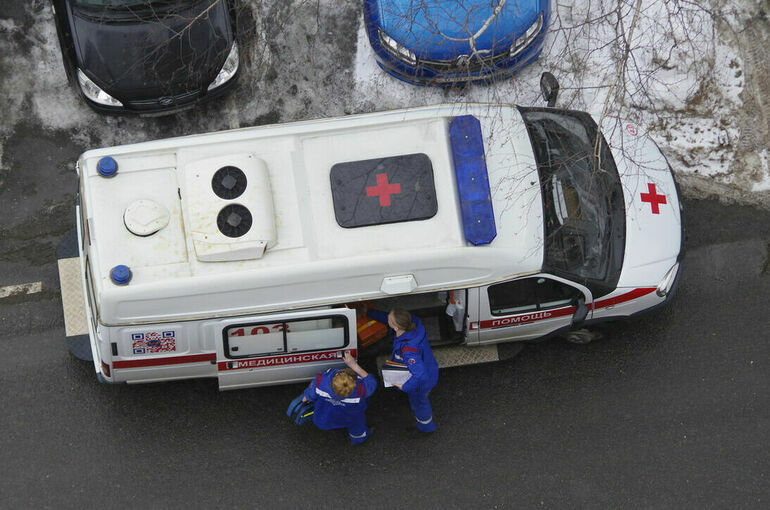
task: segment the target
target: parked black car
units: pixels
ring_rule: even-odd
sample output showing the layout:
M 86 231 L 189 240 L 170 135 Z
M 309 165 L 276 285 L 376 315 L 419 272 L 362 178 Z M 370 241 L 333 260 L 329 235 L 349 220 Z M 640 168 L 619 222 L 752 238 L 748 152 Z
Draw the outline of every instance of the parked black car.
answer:
M 52 0 L 63 59 L 68 78 L 75 85 L 91 108 L 104 113 L 129 113 L 154 114 L 175 112 L 220 95 L 235 84 L 239 69 L 239 57 L 236 39 L 235 9 L 231 0 Z

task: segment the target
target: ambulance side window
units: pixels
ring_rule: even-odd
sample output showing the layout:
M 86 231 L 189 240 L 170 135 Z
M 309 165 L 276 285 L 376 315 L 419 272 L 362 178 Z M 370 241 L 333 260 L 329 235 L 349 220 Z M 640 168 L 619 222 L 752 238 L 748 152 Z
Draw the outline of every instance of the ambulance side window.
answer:
M 492 315 L 507 315 L 555 308 L 570 305 L 572 301 L 582 295 L 579 290 L 573 287 L 551 279 L 542 277 L 532 277 L 502 283 L 488 287 L 488 295 Z

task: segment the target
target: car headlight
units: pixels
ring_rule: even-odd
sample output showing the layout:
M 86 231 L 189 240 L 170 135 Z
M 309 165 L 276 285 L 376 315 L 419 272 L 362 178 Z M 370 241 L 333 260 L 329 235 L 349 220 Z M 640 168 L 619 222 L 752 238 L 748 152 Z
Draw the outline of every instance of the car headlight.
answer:
M 101 89 L 78 68 L 77 71 L 77 76 L 80 87 L 86 97 L 90 100 L 96 103 L 109 106 L 115 106 L 119 107 L 124 105 L 119 101 Z
M 661 297 L 666 296 L 670 291 L 677 274 L 680 264 L 676 263 L 667 273 L 656 289 L 656 294 Z
M 395 57 L 410 64 L 415 65 L 417 62 L 415 53 L 402 45 L 386 34 L 380 29 L 378 29 L 378 33 L 381 44 Z
M 220 86 L 233 78 L 237 71 L 239 66 L 239 62 L 238 45 L 234 40 L 231 49 L 220 71 L 214 80 L 212 81 L 207 90 L 210 91 Z
M 541 12 L 538 16 L 537 20 L 531 25 L 523 35 L 516 39 L 510 50 L 510 57 L 514 57 L 523 51 L 527 47 L 528 47 L 537 36 L 543 27 L 543 13 Z

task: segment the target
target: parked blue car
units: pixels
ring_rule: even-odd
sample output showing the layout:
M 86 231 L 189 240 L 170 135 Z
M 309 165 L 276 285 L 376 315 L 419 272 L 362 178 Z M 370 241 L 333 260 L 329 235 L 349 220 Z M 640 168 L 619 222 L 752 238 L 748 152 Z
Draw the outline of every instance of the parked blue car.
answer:
M 402 80 L 413 84 L 448 86 L 474 81 L 489 81 L 511 76 L 536 59 L 542 50 L 546 30 L 550 17 L 550 0 L 364 0 L 364 20 L 367 33 L 378 63 L 385 71 Z

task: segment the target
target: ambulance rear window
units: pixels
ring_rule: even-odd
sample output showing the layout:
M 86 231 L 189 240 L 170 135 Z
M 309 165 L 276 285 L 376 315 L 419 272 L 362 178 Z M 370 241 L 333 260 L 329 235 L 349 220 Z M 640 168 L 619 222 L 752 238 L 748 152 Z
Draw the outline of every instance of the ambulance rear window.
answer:
M 225 353 L 228 358 L 235 359 L 275 354 L 307 352 L 312 351 L 340 349 L 348 345 L 350 336 L 345 317 L 337 315 L 280 321 L 232 324 L 224 328 L 223 333 Z
M 433 217 L 437 211 L 437 205 L 432 164 L 430 159 L 425 153 L 412 154 L 348 162 L 335 164 L 331 169 L 330 176 L 334 210 L 337 223 L 343 228 L 351 228 L 399 222 L 423 220 Z

